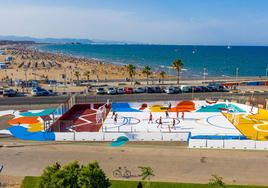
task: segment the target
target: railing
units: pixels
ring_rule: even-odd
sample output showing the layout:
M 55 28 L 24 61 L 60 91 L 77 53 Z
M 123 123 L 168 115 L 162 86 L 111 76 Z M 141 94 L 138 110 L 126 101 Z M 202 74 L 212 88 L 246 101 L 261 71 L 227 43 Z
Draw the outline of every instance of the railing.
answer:
M 174 133 L 164 132 L 159 133 L 157 132 L 149 132 L 151 133 L 143 132 L 136 132 L 134 133 L 124 132 L 117 133 L 107 132 L 62 132 L 55 132 L 55 140 L 58 141 L 113 141 L 117 139 L 118 137 L 123 136 L 127 137 L 130 141 L 183 141 L 187 141 L 189 136 L 189 132 L 178 132 Z
M 247 140 L 241 140 L 235 139 L 237 140 L 228 139 L 222 140 L 204 139 L 190 139 L 189 142 L 189 148 L 195 148 L 214 149 L 243 149 L 250 150 L 248 149 L 257 150 L 268 150 L 268 141 Z

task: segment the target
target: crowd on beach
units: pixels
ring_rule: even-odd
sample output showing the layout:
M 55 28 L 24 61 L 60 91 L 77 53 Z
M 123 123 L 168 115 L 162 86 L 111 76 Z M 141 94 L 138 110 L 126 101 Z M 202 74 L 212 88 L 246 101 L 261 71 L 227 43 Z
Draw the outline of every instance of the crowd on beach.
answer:
M 122 65 L 116 65 L 92 59 L 71 56 L 58 53 L 53 53 L 45 52 L 32 48 L 22 45 L 24 46 L 14 46 L 3 49 L 3 53 L 0 57 L 0 62 L 5 62 L 7 65 L 7 69 L 0 69 L 0 81 L 7 77 L 11 77 L 15 80 L 26 80 L 24 79 L 33 80 L 42 80 L 46 79 L 53 80 L 57 80 L 58 82 L 62 82 L 67 81 L 71 82 L 75 80 L 95 80 L 124 79 L 128 80 L 128 74 L 127 67 Z M 146 76 L 141 73 L 143 72 L 138 70 L 136 74 L 136 78 L 143 78 Z M 12 57 L 12 61 L 5 61 L 6 57 Z

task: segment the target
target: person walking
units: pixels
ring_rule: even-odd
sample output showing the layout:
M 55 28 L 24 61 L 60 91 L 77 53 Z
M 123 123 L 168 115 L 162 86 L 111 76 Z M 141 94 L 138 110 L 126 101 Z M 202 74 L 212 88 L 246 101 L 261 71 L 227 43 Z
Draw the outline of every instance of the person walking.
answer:
M 176 123 L 175 118 L 173 118 L 172 127 L 174 130 L 176 129 L 175 124 Z
M 150 112 L 148 124 L 151 123 L 152 125 L 153 121 L 152 113 Z
M 171 109 L 172 105 L 171 106 L 171 102 L 169 102 L 168 109 Z
M 114 110 L 111 117 L 113 120 L 114 115 L 115 117 L 116 112 Z
M 117 112 L 114 116 L 114 124 L 117 124 L 117 118 L 118 116 Z
M 2 164 L 0 164 L 0 173 L 1 173 L 4 167 L 4 165 Z
M 166 114 L 166 118 L 169 118 L 169 114 L 167 110 L 165 113 Z
M 159 122 L 157 128 L 160 126 L 161 129 L 162 127 L 162 117 L 160 115 Z

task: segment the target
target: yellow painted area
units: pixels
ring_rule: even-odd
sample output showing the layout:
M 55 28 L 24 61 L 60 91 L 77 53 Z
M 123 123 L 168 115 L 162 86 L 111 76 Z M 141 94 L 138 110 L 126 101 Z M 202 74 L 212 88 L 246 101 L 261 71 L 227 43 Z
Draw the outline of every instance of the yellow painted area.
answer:
M 163 112 L 167 111 L 167 107 L 165 107 L 161 105 L 154 105 L 149 108 L 151 112 Z
M 44 129 L 43 125 L 40 123 L 36 123 L 34 124 L 29 124 L 28 131 L 30 132 L 34 132 L 43 131 Z
M 258 140 L 268 140 L 268 111 L 263 109 L 259 109 L 259 113 L 257 114 L 244 114 L 234 115 L 226 113 L 223 113 L 224 116 L 232 123 L 233 123 L 238 130 L 249 139 Z

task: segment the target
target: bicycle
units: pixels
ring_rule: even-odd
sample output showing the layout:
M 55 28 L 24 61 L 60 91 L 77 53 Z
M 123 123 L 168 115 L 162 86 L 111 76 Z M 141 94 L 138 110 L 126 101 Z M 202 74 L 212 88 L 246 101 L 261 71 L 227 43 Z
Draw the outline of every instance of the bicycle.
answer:
M 130 178 L 131 176 L 131 171 L 126 168 L 127 167 L 121 168 L 123 167 L 118 167 L 117 169 L 113 171 L 113 176 L 117 178 L 123 177 L 126 178 Z

